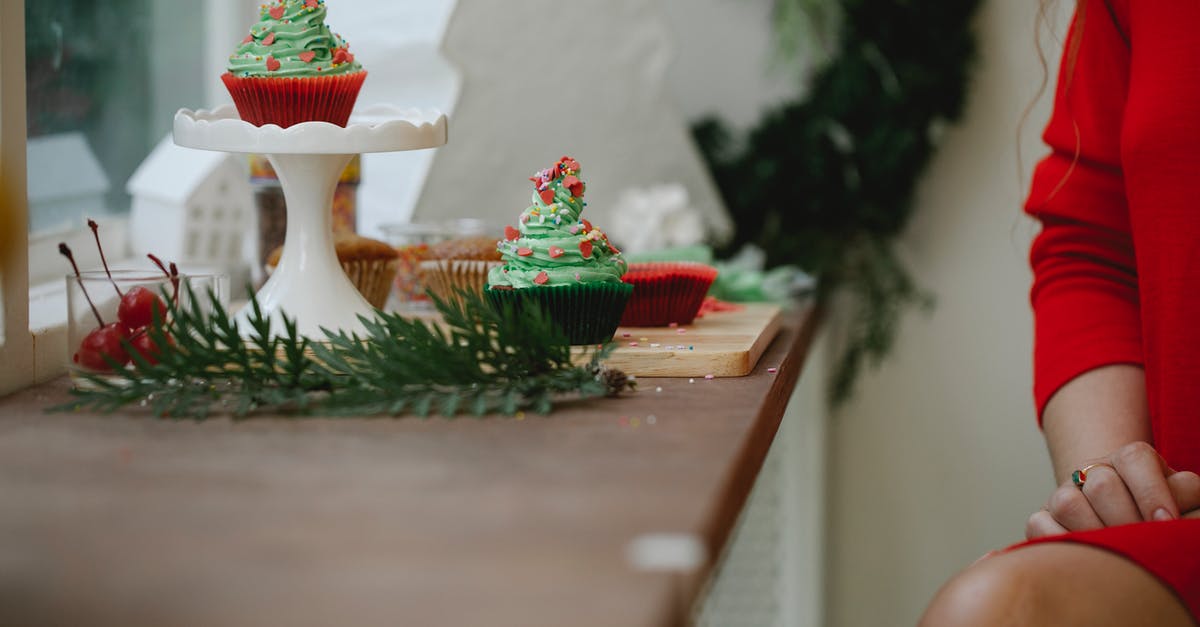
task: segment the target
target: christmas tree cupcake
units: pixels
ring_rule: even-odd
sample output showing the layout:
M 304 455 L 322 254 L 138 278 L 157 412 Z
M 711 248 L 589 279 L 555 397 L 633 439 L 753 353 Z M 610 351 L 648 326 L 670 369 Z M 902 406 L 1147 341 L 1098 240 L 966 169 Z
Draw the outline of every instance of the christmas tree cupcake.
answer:
M 226 73 L 221 77 L 232 97 L 242 119 L 256 125 L 274 124 L 284 127 L 307 121 L 323 121 L 345 126 L 367 73 L 349 51 L 348 44 L 325 24 L 326 11 L 325 0 L 274 0 L 260 6 L 260 18 L 229 59 Z
M 567 335 L 572 344 L 593 344 L 611 339 L 634 287 L 621 281 L 627 265 L 604 233 L 579 216 L 584 208 L 585 183 L 579 178 L 580 166 L 573 158 L 563 157 L 554 165 L 531 178 L 534 188 L 531 205 L 521 214 L 518 228 L 506 226 L 504 240 L 497 245 L 505 264 L 489 272 L 487 296 L 495 304 L 514 303 L 519 307 L 533 302 L 544 308 Z

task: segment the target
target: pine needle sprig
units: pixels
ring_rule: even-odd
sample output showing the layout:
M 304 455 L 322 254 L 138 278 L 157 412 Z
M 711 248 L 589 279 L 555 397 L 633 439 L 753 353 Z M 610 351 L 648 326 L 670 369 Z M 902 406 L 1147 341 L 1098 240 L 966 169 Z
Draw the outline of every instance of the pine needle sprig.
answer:
M 367 415 L 498 413 L 511 415 L 524 409 L 547 414 L 558 401 L 571 397 L 591 398 L 618 393 L 628 385 L 624 376 L 613 377 L 600 366 L 615 347 L 612 343 L 589 350 L 582 359 L 574 354 L 561 330 L 538 308 L 496 310 L 479 295 L 464 292 L 449 301 L 433 299 L 442 319 L 439 323 L 385 312 L 362 320 L 365 333 L 327 332 L 327 341 L 315 342 L 299 334 L 295 319 L 283 315 L 283 333 L 272 333 L 271 322 L 251 294 L 247 338 L 214 294 L 199 298 L 185 283 L 183 304 L 169 298 L 165 326 L 158 320 L 147 331 L 154 346 L 166 346 L 154 364 L 127 346 L 133 363 L 114 374 L 80 374 L 84 384 L 74 387 L 70 402 L 50 409 L 54 411 L 94 410 L 107 413 L 126 407 L 144 407 L 157 416 L 202 419 L 211 415 L 245 417 L 259 413 L 344 416 Z
M 518 311 L 510 306 L 497 310 L 473 294 L 461 293 L 457 299 L 433 301 L 442 315 L 441 325 L 388 312 L 364 321 L 367 337 L 342 332 L 330 335 L 329 346 L 313 345 L 316 358 L 348 380 L 330 393 L 326 410 L 338 414 L 397 414 L 408 412 L 423 416 L 435 412 L 448 416 L 464 411 L 477 415 L 494 412 L 510 415 L 525 409 L 547 414 L 557 399 L 575 393 L 585 398 L 606 395 L 608 386 L 594 373 L 599 363 L 612 352 L 614 344 L 592 350 L 587 365 L 575 365 L 566 336 L 537 307 Z

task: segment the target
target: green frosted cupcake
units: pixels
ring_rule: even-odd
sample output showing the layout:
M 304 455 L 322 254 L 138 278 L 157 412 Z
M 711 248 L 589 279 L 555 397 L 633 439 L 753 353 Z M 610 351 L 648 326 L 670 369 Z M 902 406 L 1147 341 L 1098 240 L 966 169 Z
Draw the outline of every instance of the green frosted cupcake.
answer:
M 531 205 L 521 214 L 519 227 L 505 226 L 505 239 L 497 245 L 505 264 L 489 272 L 487 296 L 495 305 L 510 302 L 520 307 L 533 303 L 544 308 L 574 344 L 593 344 L 609 340 L 615 331 L 633 288 L 621 280 L 628 266 L 605 234 L 580 216 L 586 204 L 583 200 L 586 185 L 578 177 L 581 167 L 573 158 L 563 157 L 554 165 L 531 178 L 535 189 Z
M 307 121 L 322 121 L 342 126 L 346 125 L 367 73 L 349 50 L 348 44 L 325 24 L 326 11 L 325 0 L 272 0 L 259 8 L 259 18 L 228 60 L 226 73 L 221 76 L 242 119 L 257 126 L 275 124 L 284 128 Z

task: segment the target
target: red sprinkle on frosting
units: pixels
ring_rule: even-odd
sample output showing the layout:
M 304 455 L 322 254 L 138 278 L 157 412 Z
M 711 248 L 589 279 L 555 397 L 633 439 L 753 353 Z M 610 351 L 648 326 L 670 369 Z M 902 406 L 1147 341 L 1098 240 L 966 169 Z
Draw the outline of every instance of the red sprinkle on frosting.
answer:
M 310 50 L 302 52 L 297 55 L 300 60 L 306 63 L 310 63 L 315 57 L 316 53 Z
M 551 246 L 549 249 L 549 256 L 552 258 L 556 258 L 561 256 L 566 252 L 562 248 L 555 246 Z
M 533 280 L 534 283 L 540 285 L 544 284 L 548 282 L 549 278 L 546 272 L 542 270 Z
M 584 186 L 581 180 L 573 175 L 569 175 L 564 178 L 562 183 L 571 193 L 575 197 L 581 197 L 584 192 Z
M 592 254 L 593 250 L 593 243 L 589 240 L 584 240 L 579 243 L 579 248 L 584 258 L 590 258 Z
M 519 230 L 511 226 L 505 225 L 505 239 L 509 241 L 515 240 L 519 238 L 520 234 Z
M 518 248 L 517 253 L 520 256 L 531 256 L 534 252 L 529 248 Z
M 546 204 L 552 204 L 555 199 L 555 193 L 552 189 L 548 189 L 540 192 L 539 194 L 542 201 Z
M 281 67 L 281 63 L 276 59 L 272 56 L 268 56 L 265 61 L 265 66 L 268 71 L 276 71 Z
M 270 46 L 275 42 L 276 36 L 274 32 L 271 32 L 263 39 L 262 44 L 266 46 Z
M 276 6 L 269 8 L 268 12 L 273 19 L 278 20 L 282 18 L 285 12 L 285 8 L 283 4 L 281 4 Z

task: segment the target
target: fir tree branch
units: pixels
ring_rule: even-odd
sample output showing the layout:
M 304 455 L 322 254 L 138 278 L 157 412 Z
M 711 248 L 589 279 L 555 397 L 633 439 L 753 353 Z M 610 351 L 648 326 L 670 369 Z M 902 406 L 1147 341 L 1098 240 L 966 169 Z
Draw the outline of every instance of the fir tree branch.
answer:
M 283 316 L 284 333 L 272 335 L 270 322 L 252 296 L 249 338 L 243 338 L 229 314 L 212 292 L 203 301 L 185 285 L 184 305 L 168 300 L 168 325 L 152 325 L 148 332 L 155 346 L 167 346 L 155 364 L 136 354 L 131 365 L 114 375 L 82 374 L 85 384 L 72 389 L 72 401 L 50 410 L 69 411 L 88 409 L 107 413 L 131 406 L 145 407 L 157 416 L 199 418 L 226 413 L 240 418 L 259 413 L 338 416 L 412 413 L 425 416 L 435 412 L 448 417 L 467 412 L 477 415 L 495 412 L 510 414 L 526 409 L 543 413 L 551 411 L 555 403 L 567 397 L 593 398 L 616 392 L 599 367 L 615 346 L 611 343 L 591 351 L 586 364 L 576 365 L 564 333 L 538 308 L 496 310 L 477 294 L 463 293 L 451 301 L 434 300 L 443 317 L 440 323 L 411 319 L 390 312 L 362 320 L 366 333 L 328 332 L 328 342 L 313 342 L 299 334 L 294 319 Z

